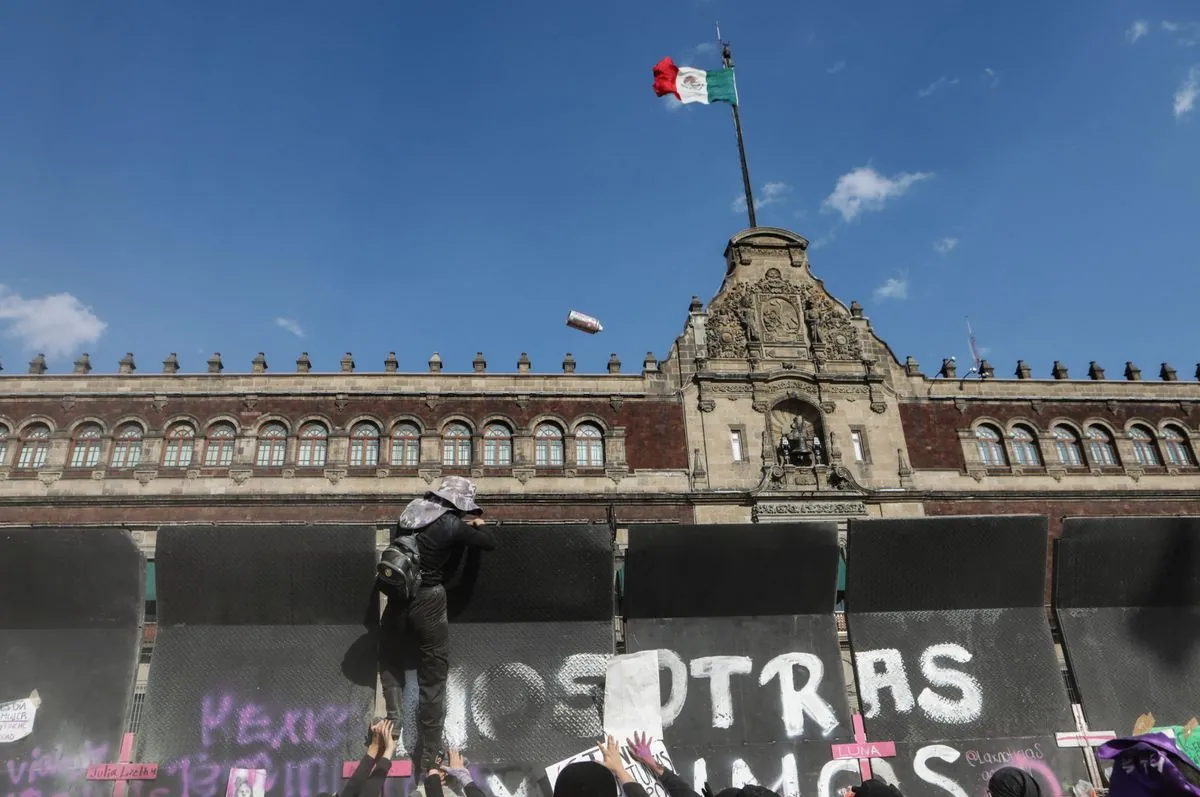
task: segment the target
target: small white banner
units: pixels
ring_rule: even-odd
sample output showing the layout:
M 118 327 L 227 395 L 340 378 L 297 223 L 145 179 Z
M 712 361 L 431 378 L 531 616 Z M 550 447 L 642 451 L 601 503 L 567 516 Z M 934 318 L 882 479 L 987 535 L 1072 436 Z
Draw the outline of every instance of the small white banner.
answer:
M 38 692 L 35 690 L 26 698 L 0 703 L 0 743 L 10 743 L 29 736 L 33 732 L 37 710 L 41 702 Z
M 669 797 L 667 792 L 649 770 L 632 756 L 624 741 L 620 739 L 621 755 L 625 768 L 634 780 L 644 787 L 649 797 Z M 546 768 L 546 773 L 552 790 L 559 774 L 569 764 L 585 761 L 603 762 L 603 755 L 595 745 L 591 748 Z M 656 738 L 651 745 L 651 751 L 656 762 L 666 769 L 674 770 L 674 766 L 662 740 Z M 621 790 L 614 777 L 614 794 L 620 794 Z

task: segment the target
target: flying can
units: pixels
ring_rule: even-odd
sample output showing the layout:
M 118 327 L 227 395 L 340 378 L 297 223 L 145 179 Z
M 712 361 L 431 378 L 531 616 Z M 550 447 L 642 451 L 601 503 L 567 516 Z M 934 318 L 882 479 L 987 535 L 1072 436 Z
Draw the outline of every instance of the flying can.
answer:
M 595 318 L 571 309 L 566 320 L 566 325 L 575 329 L 586 332 L 590 334 L 594 334 L 603 330 L 601 323 Z

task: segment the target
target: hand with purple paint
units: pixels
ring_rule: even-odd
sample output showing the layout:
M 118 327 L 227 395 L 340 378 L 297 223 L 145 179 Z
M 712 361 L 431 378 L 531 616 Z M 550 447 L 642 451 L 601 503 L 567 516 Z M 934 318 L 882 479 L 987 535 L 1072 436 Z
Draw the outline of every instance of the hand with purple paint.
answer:
M 632 739 L 626 739 L 626 744 L 633 757 L 647 767 L 655 777 L 661 776 L 665 769 L 656 761 L 651 749 L 653 738 L 642 732 L 635 732 Z

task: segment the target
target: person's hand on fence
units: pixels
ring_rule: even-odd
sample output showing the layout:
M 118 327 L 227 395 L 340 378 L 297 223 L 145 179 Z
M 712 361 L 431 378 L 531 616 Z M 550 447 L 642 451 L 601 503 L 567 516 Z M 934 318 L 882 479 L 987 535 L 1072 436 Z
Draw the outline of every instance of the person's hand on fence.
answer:
M 370 730 L 370 738 L 367 751 L 368 755 L 373 759 L 378 758 L 383 748 L 383 740 L 382 736 L 383 730 L 388 724 L 385 719 L 371 725 Z
M 621 784 L 633 782 L 633 779 L 625 768 L 621 756 L 618 744 L 610 734 L 604 741 L 599 742 L 597 746 L 602 755 L 602 764 L 609 769 Z
M 382 740 L 383 753 L 383 757 L 391 759 L 396 751 L 397 741 L 393 734 L 394 724 L 392 721 L 385 720 L 380 731 Z
M 633 757 L 647 767 L 656 778 L 664 772 L 664 768 L 656 761 L 651 750 L 653 739 L 643 732 L 635 732 L 632 738 L 626 740 L 626 744 Z

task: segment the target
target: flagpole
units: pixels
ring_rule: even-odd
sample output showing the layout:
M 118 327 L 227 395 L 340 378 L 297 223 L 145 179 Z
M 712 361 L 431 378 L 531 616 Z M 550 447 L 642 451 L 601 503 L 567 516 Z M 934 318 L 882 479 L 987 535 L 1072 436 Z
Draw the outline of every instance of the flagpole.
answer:
M 736 93 L 736 77 L 735 80 L 735 101 L 732 106 L 732 110 L 736 133 L 749 224 L 751 228 L 757 227 L 755 209 L 745 150 L 738 100 Z M 730 47 L 728 42 L 721 42 L 722 48 L 723 66 L 728 69 L 733 69 L 733 61 Z

